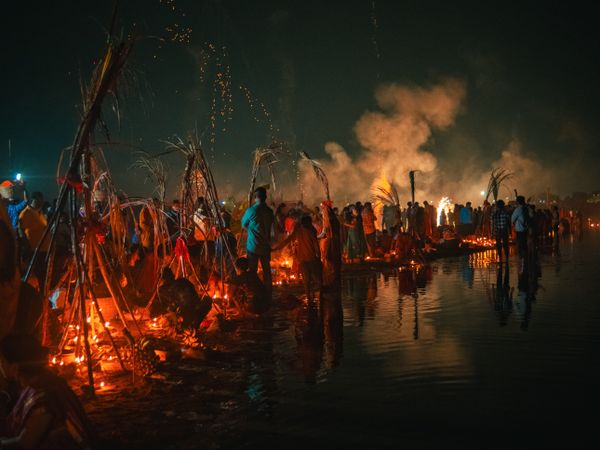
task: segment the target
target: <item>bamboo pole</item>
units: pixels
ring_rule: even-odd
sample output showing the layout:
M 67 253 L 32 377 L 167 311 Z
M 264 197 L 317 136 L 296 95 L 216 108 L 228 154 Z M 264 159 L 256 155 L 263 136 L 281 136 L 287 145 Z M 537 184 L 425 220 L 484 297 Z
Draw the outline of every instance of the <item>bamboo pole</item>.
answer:
M 85 269 L 80 251 L 76 224 L 77 204 L 75 191 L 72 189 L 70 198 L 71 208 L 71 240 L 72 250 L 75 258 L 77 274 L 77 286 L 79 294 L 79 312 L 80 322 L 83 328 L 84 342 L 84 348 L 86 355 L 88 380 L 92 396 L 95 396 L 95 390 L 93 374 L 93 365 L 91 351 L 89 343 L 89 329 L 86 315 L 84 283 L 84 273 Z

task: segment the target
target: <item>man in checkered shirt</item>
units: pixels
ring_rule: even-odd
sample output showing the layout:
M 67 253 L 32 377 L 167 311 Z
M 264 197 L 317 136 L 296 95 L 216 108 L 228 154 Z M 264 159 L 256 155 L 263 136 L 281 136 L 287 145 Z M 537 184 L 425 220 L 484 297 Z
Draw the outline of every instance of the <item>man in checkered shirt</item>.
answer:
M 501 262 L 502 260 L 502 249 L 506 257 L 506 262 L 508 262 L 509 250 L 509 238 L 511 223 L 511 217 L 505 209 L 505 204 L 503 200 L 498 200 L 496 203 L 496 208 L 491 217 L 491 228 L 493 237 L 496 239 L 496 248 Z

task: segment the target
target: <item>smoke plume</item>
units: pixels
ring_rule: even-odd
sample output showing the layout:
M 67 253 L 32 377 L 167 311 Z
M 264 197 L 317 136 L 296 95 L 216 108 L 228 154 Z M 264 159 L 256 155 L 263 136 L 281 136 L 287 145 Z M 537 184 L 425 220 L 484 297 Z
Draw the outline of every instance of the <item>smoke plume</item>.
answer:
M 448 196 L 455 202 L 464 203 L 471 200 L 475 205 L 483 202 L 482 193 L 487 187 L 492 168 L 502 168 L 513 173 L 512 178 L 505 183 L 500 192 L 501 197 L 514 198 L 514 189 L 526 196 L 537 196 L 556 186 L 556 170 L 544 165 L 526 152 L 518 138 L 509 136 L 505 147 L 491 164 L 489 156 L 482 158 L 484 150 L 478 146 L 457 150 L 440 161 L 433 153 L 436 133 L 443 133 L 453 126 L 459 114 L 463 113 L 466 90 L 464 83 L 455 79 L 449 79 L 441 83 L 427 87 L 410 87 L 393 84 L 382 85 L 374 92 L 378 110 L 364 112 L 354 126 L 355 137 L 361 149 L 358 155 L 353 157 L 337 142 L 328 142 L 325 146 L 326 158 L 320 161 L 329 179 L 331 195 L 336 204 L 341 205 L 358 200 L 366 201 L 371 199 L 373 190 L 376 186 L 386 186 L 391 181 L 399 188 L 401 200 L 404 204 L 409 200 L 409 171 L 416 170 L 416 197 L 418 201 L 428 200 L 437 203 L 441 197 Z M 309 167 L 301 166 L 304 195 L 308 201 L 318 201 L 325 196 Z
M 427 182 L 418 190 L 422 193 L 428 191 L 437 166 L 437 158 L 424 148 L 435 131 L 446 129 L 451 126 L 460 110 L 466 92 L 464 84 L 460 80 L 450 79 L 442 83 L 427 88 L 402 86 L 395 84 L 383 85 L 376 90 L 375 97 L 379 110 L 365 112 L 354 125 L 354 132 L 362 150 L 359 156 L 353 159 L 342 146 L 334 142 L 326 143 L 325 150 L 329 158 L 321 162 L 330 180 L 332 197 L 339 203 L 356 199 L 370 199 L 372 188 L 384 179 L 388 180 L 403 188 L 409 187 L 408 171 L 418 170 Z M 303 169 L 303 182 L 307 198 L 321 198 L 320 186 L 316 185 L 309 171 Z

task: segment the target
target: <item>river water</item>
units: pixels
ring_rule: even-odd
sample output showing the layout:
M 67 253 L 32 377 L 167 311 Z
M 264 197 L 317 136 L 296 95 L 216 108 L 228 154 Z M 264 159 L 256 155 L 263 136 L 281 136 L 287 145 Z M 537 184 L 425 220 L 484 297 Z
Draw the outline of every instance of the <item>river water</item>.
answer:
M 240 413 L 244 418 L 220 444 L 234 448 L 546 448 L 583 446 L 585 437 L 599 438 L 589 426 L 597 417 L 600 329 L 600 235 L 594 233 L 581 242 L 562 241 L 559 255 L 542 251 L 537 276 L 519 280 L 517 258 L 512 256 L 507 270 L 496 262 L 494 252 L 435 261 L 427 268 L 358 272 L 344 275 L 342 296 L 325 295 L 321 305 L 279 311 L 268 326 L 248 325 L 241 330 L 241 336 L 254 350 L 244 361 L 244 393 L 247 405 Z

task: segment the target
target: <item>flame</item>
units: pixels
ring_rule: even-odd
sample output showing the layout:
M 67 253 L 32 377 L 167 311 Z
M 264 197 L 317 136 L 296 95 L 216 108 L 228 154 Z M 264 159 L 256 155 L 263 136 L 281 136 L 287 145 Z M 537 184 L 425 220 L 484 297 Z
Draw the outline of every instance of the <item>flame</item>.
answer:
M 441 221 L 442 213 L 450 207 L 451 201 L 449 197 L 442 197 L 439 203 L 438 202 L 437 213 L 437 226 L 441 226 Z

